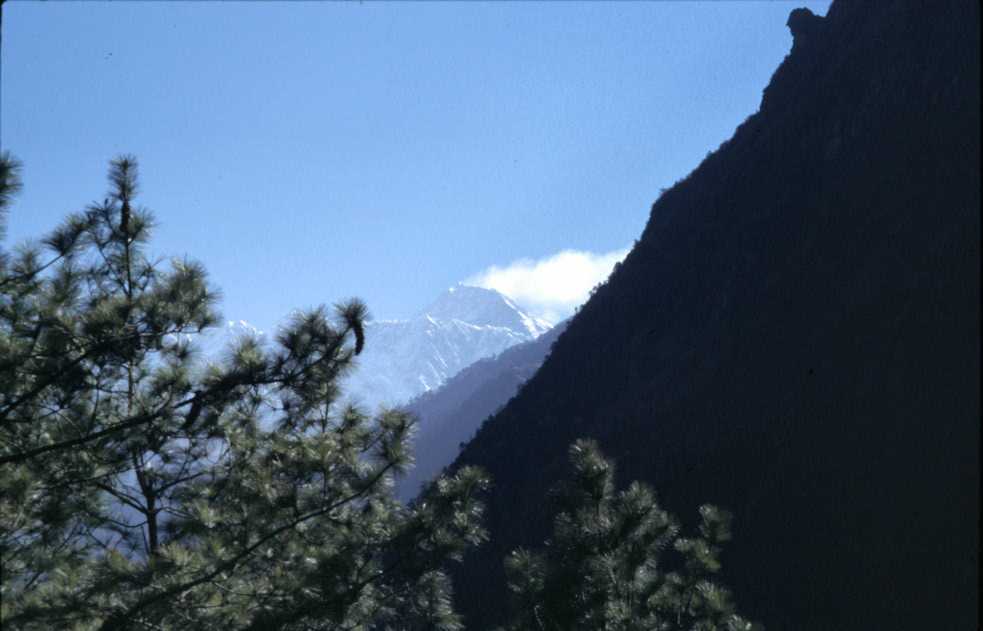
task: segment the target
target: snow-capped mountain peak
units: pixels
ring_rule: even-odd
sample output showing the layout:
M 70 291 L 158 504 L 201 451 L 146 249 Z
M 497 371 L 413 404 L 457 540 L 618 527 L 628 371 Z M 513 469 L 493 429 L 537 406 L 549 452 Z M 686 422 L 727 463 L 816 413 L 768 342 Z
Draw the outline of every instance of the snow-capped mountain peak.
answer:
M 534 339 L 552 327 L 552 323 L 533 317 L 526 313 L 509 298 L 495 290 L 466 285 L 458 284 L 443 293 L 423 311 L 421 315 L 428 315 L 438 320 L 458 320 L 472 324 L 504 327 L 516 330 L 525 329 Z
M 494 290 L 459 284 L 450 288 L 414 317 L 407 320 L 372 321 L 367 324 L 365 351 L 358 357 L 358 367 L 345 384 L 344 391 L 353 399 L 372 411 L 380 405 L 399 405 L 418 395 L 438 387 L 461 370 L 481 359 L 495 355 L 514 345 L 537 338 L 552 327 L 550 323 L 527 314 L 508 298 Z
M 510 299 L 494 290 L 457 284 L 444 292 L 414 317 L 404 320 L 376 320 L 366 323 L 366 348 L 356 360 L 356 368 L 343 385 L 345 396 L 373 412 L 381 405 L 400 405 L 421 394 L 437 388 L 459 372 L 478 360 L 494 356 L 517 344 L 535 339 L 553 327 L 550 323 L 527 314 Z M 194 341 L 205 361 L 218 361 L 245 338 L 255 338 L 265 345 L 270 343 L 269 336 L 245 320 L 229 320 L 196 336 Z

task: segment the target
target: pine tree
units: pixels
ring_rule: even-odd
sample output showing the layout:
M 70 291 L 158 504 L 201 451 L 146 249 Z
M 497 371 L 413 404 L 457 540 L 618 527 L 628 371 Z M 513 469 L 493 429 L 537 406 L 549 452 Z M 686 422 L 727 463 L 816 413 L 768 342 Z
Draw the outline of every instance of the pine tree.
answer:
M 467 468 L 437 483 L 413 508 L 392 499 L 392 478 L 412 461 L 406 443 L 413 421 L 400 411 L 385 411 L 373 419 L 356 408 L 339 406 L 339 383 L 363 348 L 366 307 L 357 300 L 296 315 L 269 345 L 248 336 L 239 340 L 223 361 L 203 364 L 194 343 L 216 320 L 215 295 L 200 264 L 175 258 L 167 267 L 145 253 L 154 223 L 150 212 L 136 205 L 137 164 L 126 155 L 111 162 L 109 197 L 70 217 L 40 243 L 0 256 L 0 557 L 2 564 L 2 621 L 5 629 L 353 629 L 358 628 L 459 629 L 443 567 L 484 538 L 477 493 L 488 483 L 479 471 Z M 0 161 L 0 213 L 19 187 L 19 165 L 5 154 Z
M 719 570 L 720 545 L 729 539 L 729 514 L 707 505 L 700 508 L 701 523 L 697 537 L 682 537 L 679 522 L 659 506 L 652 491 L 637 481 L 624 490 L 615 493 L 613 464 L 603 456 L 594 441 L 579 440 L 570 447 L 574 478 L 555 493 L 559 506 L 553 535 L 540 552 L 518 549 L 506 559 L 506 571 L 516 610 L 509 628 L 515 631 L 649 631 L 656 630 L 745 631 L 758 628 L 737 615 L 729 593 L 715 578 Z

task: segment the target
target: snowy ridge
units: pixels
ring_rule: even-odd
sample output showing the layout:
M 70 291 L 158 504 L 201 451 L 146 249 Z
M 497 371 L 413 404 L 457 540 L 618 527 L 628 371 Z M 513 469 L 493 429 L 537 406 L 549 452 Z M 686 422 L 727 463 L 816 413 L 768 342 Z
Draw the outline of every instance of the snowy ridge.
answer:
M 366 349 L 359 358 L 356 370 L 346 381 L 343 390 L 352 400 L 373 411 L 381 405 L 394 406 L 407 402 L 414 397 L 437 388 L 463 369 L 481 359 L 493 356 L 517 344 L 535 339 L 553 327 L 550 323 L 526 314 L 513 302 L 497 291 L 463 285 L 450 288 L 417 315 L 407 320 L 384 320 L 368 322 L 366 329 Z
M 383 406 L 396 406 L 437 388 L 465 368 L 482 359 L 492 357 L 511 347 L 537 338 L 552 328 L 551 323 L 526 314 L 512 301 L 497 291 L 464 285 L 450 288 L 414 317 L 406 320 L 377 320 L 366 323 L 366 349 L 356 360 L 356 368 L 345 380 L 341 387 L 345 397 L 372 412 Z M 188 337 L 205 363 L 223 360 L 243 338 L 250 337 L 265 345 L 272 343 L 270 337 L 246 320 L 229 320 L 198 335 Z

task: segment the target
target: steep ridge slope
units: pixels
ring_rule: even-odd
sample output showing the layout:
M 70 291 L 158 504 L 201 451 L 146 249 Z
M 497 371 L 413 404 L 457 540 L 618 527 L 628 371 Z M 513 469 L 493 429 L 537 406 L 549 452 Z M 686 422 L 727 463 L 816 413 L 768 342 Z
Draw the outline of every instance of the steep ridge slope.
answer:
M 420 394 L 438 387 L 461 370 L 480 359 L 493 356 L 514 345 L 534 339 L 549 329 L 550 324 L 526 314 L 508 298 L 497 291 L 463 285 L 458 285 L 449 289 L 413 318 L 405 320 L 371 321 L 366 328 L 366 346 L 355 371 L 347 380 L 344 392 L 370 410 L 380 405 L 400 405 Z
M 658 198 L 640 242 L 562 333 L 548 359 L 506 407 L 483 426 L 454 464 L 480 464 L 495 478 L 487 508 L 492 541 L 470 556 L 456 578 L 457 601 L 472 628 L 489 628 L 501 621 L 506 598 L 500 565 L 508 549 L 540 543 L 548 531 L 547 490 L 566 473 L 566 448 L 575 437 L 594 436 L 617 462 L 620 480 L 642 479 L 654 485 L 667 508 L 691 520 L 699 503 L 712 502 L 736 513 L 734 540 L 723 561 L 742 612 L 771 629 L 977 629 L 980 400 L 979 386 L 980 178 L 979 8 L 975 2 L 835 2 L 823 19 L 797 9 L 789 19 L 796 43 L 764 92 L 760 109 L 690 175 Z
M 415 398 L 403 407 L 417 417 L 419 425 L 414 442 L 415 465 L 405 476 L 397 481 L 397 495 L 404 501 L 410 500 L 419 492 L 421 484 L 430 480 L 456 458 L 461 443 L 470 439 L 484 420 L 504 406 L 516 393 L 520 386 L 531 377 L 543 362 L 556 338 L 565 328 L 567 322 L 562 322 L 534 340 L 514 346 L 493 357 L 479 360 L 450 379 L 438 389 L 429 391 Z

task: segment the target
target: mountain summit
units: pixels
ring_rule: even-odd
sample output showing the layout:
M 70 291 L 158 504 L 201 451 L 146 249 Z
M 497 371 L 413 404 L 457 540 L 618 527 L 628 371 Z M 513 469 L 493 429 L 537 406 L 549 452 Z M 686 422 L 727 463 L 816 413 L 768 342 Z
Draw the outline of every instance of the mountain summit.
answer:
M 448 289 L 422 311 L 409 320 L 385 320 L 369 322 L 366 329 L 366 347 L 355 373 L 349 378 L 345 391 L 352 398 L 371 411 L 381 405 L 398 405 L 440 386 L 467 366 L 481 359 L 493 356 L 517 344 L 535 339 L 552 328 L 549 322 L 527 315 L 512 301 L 498 291 L 458 284 Z
M 496 290 L 459 284 L 444 292 L 419 315 L 445 321 L 456 320 L 477 325 L 503 327 L 518 331 L 525 329 L 534 339 L 552 328 L 552 324 L 544 320 L 533 317 L 525 313 L 510 299 Z

